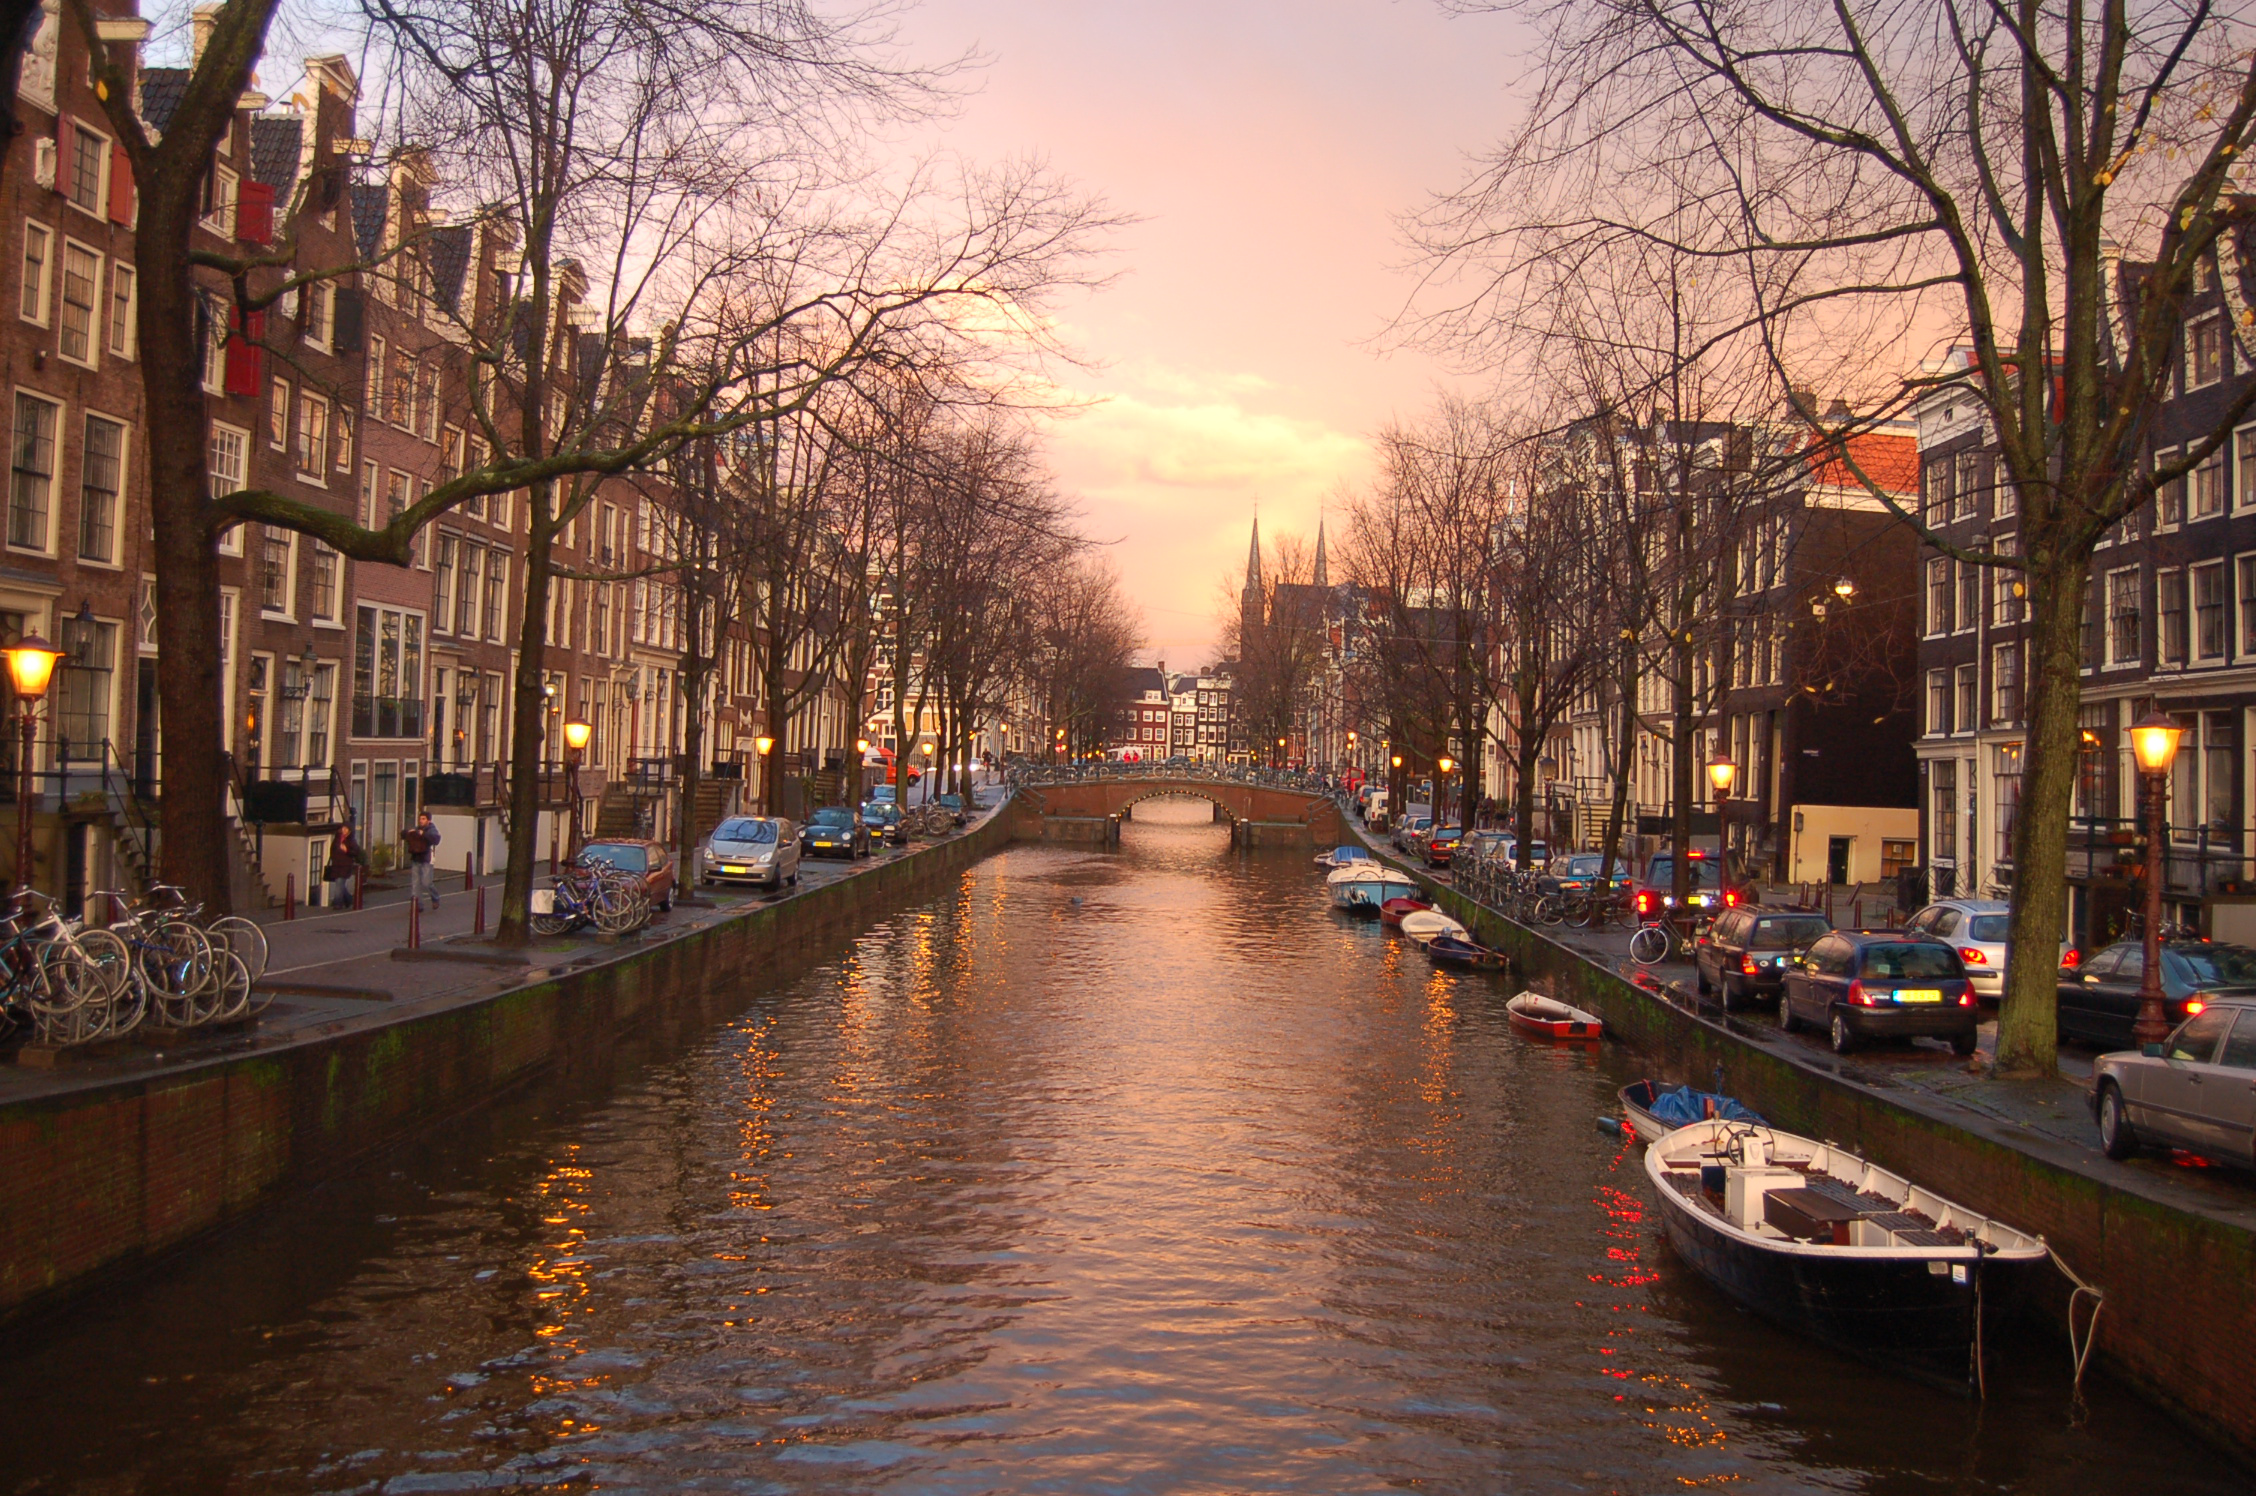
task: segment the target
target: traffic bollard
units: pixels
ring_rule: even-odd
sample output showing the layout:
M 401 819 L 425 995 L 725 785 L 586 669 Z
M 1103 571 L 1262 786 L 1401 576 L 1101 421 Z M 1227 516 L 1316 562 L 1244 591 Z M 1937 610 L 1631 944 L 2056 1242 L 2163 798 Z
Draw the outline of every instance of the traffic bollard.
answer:
M 296 896 L 294 878 L 294 873 L 286 874 L 285 885 L 284 916 L 285 921 L 295 920 Z
M 407 943 L 409 949 L 420 948 L 420 925 L 421 905 L 419 897 L 411 897 L 409 904 Z
M 465 853 L 465 891 L 471 890 L 475 885 L 475 858 L 474 853 Z
M 366 870 L 364 866 L 355 866 L 352 907 L 356 912 L 364 908 Z
M 476 889 L 474 895 L 474 935 L 484 935 L 486 926 L 485 913 L 485 898 L 486 890 L 481 886 Z

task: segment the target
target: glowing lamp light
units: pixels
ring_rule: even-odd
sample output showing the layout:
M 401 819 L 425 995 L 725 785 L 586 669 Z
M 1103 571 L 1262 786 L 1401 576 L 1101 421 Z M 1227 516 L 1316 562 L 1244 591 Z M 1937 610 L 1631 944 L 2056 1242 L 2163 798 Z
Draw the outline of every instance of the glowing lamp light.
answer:
M 16 694 L 21 698 L 36 700 L 44 696 L 49 686 L 54 669 L 63 654 L 34 632 L 4 651 L 8 671 Z
M 2164 714 L 2155 711 L 2134 724 L 2130 730 L 2135 756 L 2143 772 L 2155 775 L 2166 774 L 2174 761 L 2183 731 L 2181 724 Z
M 1832 589 L 1835 595 L 1844 602 L 1848 602 L 1854 597 L 1856 590 L 1856 584 L 1850 579 L 1845 576 L 1836 580 Z
M 1441 773 L 1445 775 L 1451 772 L 1455 765 L 1454 760 L 1446 755 L 1437 760 L 1437 765 Z
M 864 737 L 857 740 L 857 750 L 866 755 L 870 749 L 871 744 L 868 738 Z
M 592 724 L 578 720 L 568 720 L 563 725 L 563 735 L 566 747 L 575 752 L 584 751 L 588 745 L 592 735 Z
M 1733 788 L 1738 770 L 1737 765 L 1727 757 L 1720 754 L 1706 764 L 1707 775 L 1717 795 L 1726 798 Z
M 1390 761 L 1391 767 L 1399 769 L 1403 766 L 1403 759 L 1401 755 L 1392 755 Z
M 755 738 L 756 751 L 763 757 L 769 753 L 773 747 L 775 740 L 771 735 L 762 734 Z M 866 752 L 866 741 L 864 747 Z
M 935 746 L 933 742 L 927 741 L 921 744 L 921 752 L 928 757 L 933 754 L 935 750 Z

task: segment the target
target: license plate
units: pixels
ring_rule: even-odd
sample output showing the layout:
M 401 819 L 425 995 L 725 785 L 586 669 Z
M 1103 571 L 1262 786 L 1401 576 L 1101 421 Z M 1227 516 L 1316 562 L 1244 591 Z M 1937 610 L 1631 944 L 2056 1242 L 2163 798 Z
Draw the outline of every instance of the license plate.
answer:
M 534 914 L 553 914 L 555 910 L 555 891 L 551 889 L 537 889 L 530 892 L 530 912 Z
M 743 874 L 749 870 L 743 866 L 734 864 L 721 864 L 720 871 L 727 874 Z
M 1907 1003 L 1940 1003 L 1943 999 L 1943 993 L 1938 989 L 1899 989 L 1894 993 L 1895 1001 Z

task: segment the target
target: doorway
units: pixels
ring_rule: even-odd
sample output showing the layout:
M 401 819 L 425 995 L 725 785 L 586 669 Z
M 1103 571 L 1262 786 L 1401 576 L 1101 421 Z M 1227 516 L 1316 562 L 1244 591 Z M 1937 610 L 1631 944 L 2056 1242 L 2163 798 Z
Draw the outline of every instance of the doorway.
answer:
M 1849 879 L 1850 851 L 1854 838 L 1850 837 L 1835 836 L 1828 839 L 1827 880 L 1830 885 L 1846 885 Z

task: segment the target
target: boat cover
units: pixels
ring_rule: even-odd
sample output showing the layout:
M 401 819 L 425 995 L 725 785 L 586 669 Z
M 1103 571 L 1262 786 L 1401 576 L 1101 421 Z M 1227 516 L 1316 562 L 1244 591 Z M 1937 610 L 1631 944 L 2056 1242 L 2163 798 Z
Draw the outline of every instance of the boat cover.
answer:
M 1688 1086 L 1681 1086 L 1672 1091 L 1660 1093 L 1646 1109 L 1654 1117 L 1675 1126 L 1687 1125 L 1710 1117 L 1761 1124 L 1764 1119 L 1728 1096 L 1694 1090 Z

